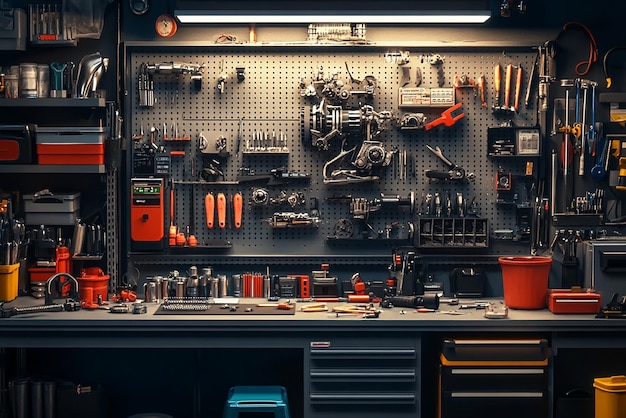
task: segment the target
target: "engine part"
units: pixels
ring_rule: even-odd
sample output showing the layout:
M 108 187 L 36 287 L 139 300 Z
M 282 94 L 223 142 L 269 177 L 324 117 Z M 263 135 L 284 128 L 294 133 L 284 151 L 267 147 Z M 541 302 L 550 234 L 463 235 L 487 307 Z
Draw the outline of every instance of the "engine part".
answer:
M 399 123 L 400 129 L 402 130 L 423 129 L 426 123 L 427 117 L 422 113 L 407 113 L 401 116 Z
M 348 238 L 354 235 L 354 225 L 349 219 L 343 218 L 336 221 L 336 222 L 333 228 L 333 235 L 338 238 Z
M 98 52 L 84 56 L 79 63 L 77 79 L 74 88 L 73 97 L 80 98 L 87 98 L 97 90 L 99 82 L 103 75 L 107 70 L 109 62 L 109 58 L 105 58 Z
M 381 141 L 364 141 L 356 153 L 356 146 L 347 150 L 342 149 L 337 156 L 327 162 L 324 166 L 323 175 L 325 184 L 337 184 L 354 183 L 378 180 L 380 178 L 377 174 L 378 169 L 389 165 L 393 157 L 394 151 L 386 151 Z M 347 157 L 354 155 L 350 162 L 351 168 L 344 167 Z M 338 164 L 340 166 L 334 169 L 333 166 Z
M 312 227 L 317 227 L 321 221 L 319 217 L 305 212 L 301 213 L 291 212 L 275 212 L 271 218 L 267 220 L 271 227 L 277 229 L 283 228 Z
M 391 113 L 386 111 L 377 113 L 371 105 L 364 105 L 356 109 L 347 109 L 341 106 L 330 105 L 323 101 L 319 104 L 311 107 L 310 115 L 309 128 L 312 145 L 316 147 L 320 151 L 329 149 L 331 140 L 336 137 L 344 137 L 350 135 L 362 137 L 366 141 L 380 134 L 380 132 L 387 130 L 391 117 Z

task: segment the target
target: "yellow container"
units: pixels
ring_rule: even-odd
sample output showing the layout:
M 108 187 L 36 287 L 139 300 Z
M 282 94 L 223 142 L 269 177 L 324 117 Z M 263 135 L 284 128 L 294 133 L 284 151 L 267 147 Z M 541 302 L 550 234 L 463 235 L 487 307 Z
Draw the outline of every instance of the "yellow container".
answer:
M 20 262 L 16 264 L 8 265 L 0 265 L 0 301 L 7 302 L 17 298 L 18 294 L 18 283 Z
M 626 376 L 622 375 L 600 378 L 594 378 L 595 398 L 595 418 L 621 418 L 626 417 Z

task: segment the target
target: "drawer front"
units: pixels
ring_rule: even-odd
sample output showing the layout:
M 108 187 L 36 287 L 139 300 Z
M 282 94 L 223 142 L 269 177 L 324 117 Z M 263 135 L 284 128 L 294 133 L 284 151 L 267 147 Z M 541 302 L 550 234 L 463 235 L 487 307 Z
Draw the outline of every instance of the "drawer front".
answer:
M 523 391 L 463 391 L 446 391 L 442 393 L 441 412 L 441 418 L 457 418 L 461 416 L 488 416 L 496 412 L 508 418 L 547 418 L 547 402 L 545 392 Z
M 443 390 L 465 390 L 469 388 L 476 390 L 530 390 L 541 391 L 545 390 L 547 383 L 547 373 L 545 368 L 541 367 L 441 367 L 442 385 Z
M 385 339 L 385 345 L 375 344 L 377 340 L 340 338 L 329 341 L 315 341 L 310 344 L 308 355 L 308 369 L 305 373 L 308 378 L 306 398 L 314 417 L 346 417 L 357 416 L 362 418 L 387 416 L 391 407 L 395 417 L 419 418 L 420 380 L 420 344 L 417 338 Z

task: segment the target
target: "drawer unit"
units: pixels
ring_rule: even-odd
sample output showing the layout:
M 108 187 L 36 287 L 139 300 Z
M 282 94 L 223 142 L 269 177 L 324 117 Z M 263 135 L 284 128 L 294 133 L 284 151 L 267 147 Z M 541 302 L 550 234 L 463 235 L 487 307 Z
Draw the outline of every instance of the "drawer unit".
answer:
M 540 339 L 516 340 L 488 340 L 445 340 L 440 358 L 440 397 L 439 414 L 440 418 L 456 417 L 460 414 L 476 416 L 494 411 L 501 411 L 509 417 L 518 418 L 531 416 L 538 418 L 548 416 L 547 390 L 548 384 L 547 372 L 549 351 L 546 340 Z
M 384 345 L 375 345 L 375 339 L 359 341 L 339 339 L 337 340 L 311 341 L 309 350 L 308 387 L 305 402 L 309 403 L 309 409 L 312 413 L 311 417 L 334 417 L 340 415 L 345 418 L 356 417 L 362 418 L 387 416 L 419 418 L 420 369 L 419 342 L 413 339 L 400 339 L 391 343 L 386 339 Z
M 36 145 L 39 164 L 104 164 L 105 143 L 106 129 L 99 127 L 38 127 Z

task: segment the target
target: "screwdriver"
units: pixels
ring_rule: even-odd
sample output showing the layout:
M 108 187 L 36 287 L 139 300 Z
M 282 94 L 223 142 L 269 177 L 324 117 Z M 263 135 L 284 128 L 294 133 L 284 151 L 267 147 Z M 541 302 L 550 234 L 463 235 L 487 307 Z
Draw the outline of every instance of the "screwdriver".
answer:
M 500 102 L 500 98 L 501 78 L 501 68 L 500 64 L 496 64 L 495 68 L 494 69 L 494 78 L 495 100 L 495 106 L 499 106 Z
M 207 193 L 205 197 L 206 224 L 208 229 L 212 229 L 214 224 L 214 215 L 215 199 L 213 194 L 211 193 Z
M 504 103 L 505 108 L 509 109 L 510 99 L 511 86 L 512 72 L 512 68 L 513 68 L 512 64 L 508 64 L 506 67 L 505 82 L 505 105 Z
M 243 203 L 242 194 L 239 192 L 234 194 L 233 199 L 234 222 L 235 229 L 240 229 L 242 224 L 242 209 Z
M 225 193 L 218 193 L 217 198 L 218 225 L 220 229 L 224 229 L 226 226 L 226 198 L 224 194 Z

